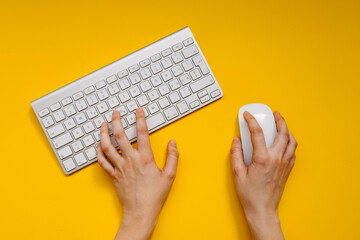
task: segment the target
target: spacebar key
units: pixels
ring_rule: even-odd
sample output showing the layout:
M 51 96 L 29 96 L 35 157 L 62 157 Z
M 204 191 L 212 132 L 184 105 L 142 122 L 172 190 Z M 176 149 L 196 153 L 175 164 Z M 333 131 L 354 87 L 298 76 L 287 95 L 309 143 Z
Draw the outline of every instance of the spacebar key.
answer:
M 147 124 L 148 128 L 149 131 L 159 126 L 164 123 L 165 123 L 165 120 L 162 114 L 163 113 L 159 113 L 155 115 L 154 115 L 149 118 L 146 119 Z M 125 132 L 127 136 L 130 141 L 136 137 L 137 135 L 136 129 L 136 125 L 133 125 L 125 130 Z
M 165 120 L 162 114 L 163 113 L 159 113 L 155 115 L 154 115 L 147 119 L 146 120 L 149 132 L 151 129 L 152 131 L 152 129 L 157 127 L 166 122 L 165 121 Z
M 211 75 L 209 75 L 191 84 L 190 85 L 191 90 L 195 93 L 196 92 L 214 83 L 215 82 Z

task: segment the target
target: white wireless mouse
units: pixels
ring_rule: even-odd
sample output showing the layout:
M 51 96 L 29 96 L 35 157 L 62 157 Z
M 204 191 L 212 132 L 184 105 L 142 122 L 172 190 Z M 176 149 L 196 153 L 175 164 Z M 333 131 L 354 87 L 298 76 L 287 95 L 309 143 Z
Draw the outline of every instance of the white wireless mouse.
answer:
M 254 104 L 250 104 L 242 106 L 239 111 L 238 115 L 241 137 L 242 143 L 242 147 L 244 159 L 246 165 L 250 165 L 252 161 L 252 152 L 253 150 L 250 133 L 246 122 L 243 116 L 243 112 L 247 111 L 252 114 L 259 124 L 263 131 L 265 139 L 266 145 L 268 148 L 272 145 L 276 135 L 277 131 L 275 121 L 272 110 L 265 104 L 256 103 Z

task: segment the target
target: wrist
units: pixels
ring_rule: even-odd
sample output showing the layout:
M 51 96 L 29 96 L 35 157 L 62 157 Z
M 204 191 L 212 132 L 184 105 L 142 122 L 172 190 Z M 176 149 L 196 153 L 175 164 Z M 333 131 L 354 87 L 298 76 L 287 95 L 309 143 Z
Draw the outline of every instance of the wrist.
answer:
M 280 221 L 277 210 L 274 210 L 276 211 L 253 213 L 246 213 L 247 220 L 249 225 L 251 229 L 251 231 L 255 239 L 284 239 L 281 228 Z
M 157 220 L 157 218 L 153 218 L 144 216 L 133 216 L 125 215 L 124 214 L 123 219 L 117 234 L 116 239 L 125 239 L 142 240 L 149 239 L 155 227 Z

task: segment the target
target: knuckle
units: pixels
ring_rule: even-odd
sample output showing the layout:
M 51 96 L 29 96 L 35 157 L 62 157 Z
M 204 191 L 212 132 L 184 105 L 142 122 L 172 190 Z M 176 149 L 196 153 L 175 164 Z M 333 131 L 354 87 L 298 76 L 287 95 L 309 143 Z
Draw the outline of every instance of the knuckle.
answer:
M 103 151 L 107 152 L 111 149 L 110 144 L 102 144 L 102 146 L 101 146 Z
M 124 133 L 124 131 L 120 130 L 116 130 L 118 131 L 114 131 L 113 136 L 114 134 L 114 137 L 118 139 L 122 137 Z
M 253 134 L 255 135 L 259 135 L 263 134 L 263 131 L 261 127 L 259 126 L 255 126 L 252 131 Z
M 174 180 L 176 177 L 176 172 L 174 171 L 168 171 L 167 173 L 166 171 L 166 176 L 168 180 L 173 181 L 174 181 Z
M 138 133 L 141 134 L 147 134 L 147 129 L 145 125 L 142 124 L 138 126 L 137 129 Z

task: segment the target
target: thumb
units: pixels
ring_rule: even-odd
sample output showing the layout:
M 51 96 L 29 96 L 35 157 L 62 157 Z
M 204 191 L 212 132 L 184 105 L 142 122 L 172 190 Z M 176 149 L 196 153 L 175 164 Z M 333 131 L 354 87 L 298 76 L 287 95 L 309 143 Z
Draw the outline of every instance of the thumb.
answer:
M 241 175 L 245 173 L 246 173 L 246 168 L 247 168 L 244 161 L 243 156 L 242 150 L 241 141 L 239 137 L 235 137 L 233 140 L 231 148 L 232 160 L 232 165 L 234 172 L 235 175 Z
M 176 175 L 177 165 L 178 164 L 179 152 L 178 152 L 175 140 L 170 140 L 167 147 L 167 158 L 166 163 L 164 168 L 164 172 L 171 178 L 174 179 Z

